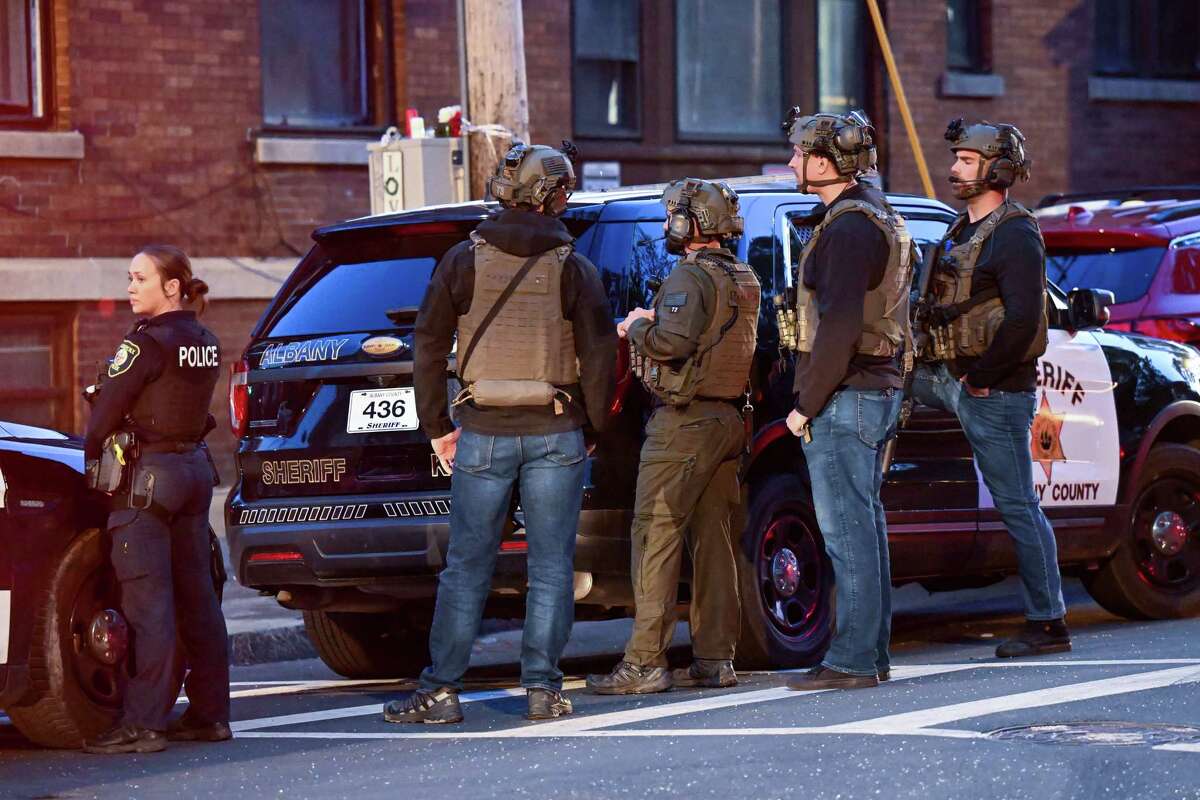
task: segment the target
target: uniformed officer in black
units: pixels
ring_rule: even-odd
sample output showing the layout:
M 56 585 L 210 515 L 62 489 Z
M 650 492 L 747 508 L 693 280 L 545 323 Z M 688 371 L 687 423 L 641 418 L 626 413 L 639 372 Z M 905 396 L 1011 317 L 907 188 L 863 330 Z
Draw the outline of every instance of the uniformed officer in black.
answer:
M 215 474 L 201 441 L 214 424 L 208 410 L 220 372 L 218 339 L 198 321 L 194 307 L 203 312 L 208 285 L 193 276 L 187 256 L 175 247 L 156 245 L 145 248 L 130 262 L 128 294 L 133 312 L 141 318 L 118 348 L 100 384 L 84 441 L 89 473 L 95 473 L 107 437 L 119 431 L 131 431 L 137 439 L 136 456 L 124 453 L 133 470 L 122 487 L 112 494 L 108 523 L 113 567 L 121 586 L 122 608 L 132 629 L 137 668 L 127 687 L 122 715 L 111 729 L 84 742 L 84 750 L 97 753 L 150 752 L 165 749 L 167 739 L 217 741 L 230 738 L 227 632 L 210 574 L 210 548 L 207 522 Z M 176 700 L 176 635 L 190 671 L 185 684 L 190 706 L 185 714 L 168 727 L 168 715 Z

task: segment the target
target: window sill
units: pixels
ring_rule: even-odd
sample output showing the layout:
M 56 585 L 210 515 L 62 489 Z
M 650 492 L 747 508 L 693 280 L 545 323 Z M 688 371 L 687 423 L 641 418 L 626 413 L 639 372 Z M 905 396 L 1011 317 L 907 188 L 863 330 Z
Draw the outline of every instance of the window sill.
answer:
M 1002 97 L 1005 93 L 1005 82 L 1004 77 L 993 73 L 970 73 L 951 71 L 945 71 L 940 78 L 940 97 L 987 98 Z
M 260 136 L 255 139 L 255 159 L 258 164 L 336 165 L 365 166 L 369 163 L 367 145 L 378 138 L 359 138 L 331 137 L 313 138 Z
M 1088 82 L 1088 96 L 1090 101 L 1190 103 L 1200 103 L 1200 81 L 1134 78 L 1112 78 L 1091 76 Z
M 61 132 L 19 131 L 0 131 L 0 158 L 56 159 L 75 160 L 83 160 L 85 149 L 83 136 L 79 131 Z

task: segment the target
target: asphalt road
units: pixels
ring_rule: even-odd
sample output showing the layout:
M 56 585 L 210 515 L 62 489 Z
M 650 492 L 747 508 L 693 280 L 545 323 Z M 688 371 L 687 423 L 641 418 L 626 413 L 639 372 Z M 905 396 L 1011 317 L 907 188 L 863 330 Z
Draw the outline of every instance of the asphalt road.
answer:
M 998 661 L 991 657 L 996 640 L 1015 629 L 1020 617 L 1008 592 L 937 595 L 897 616 L 894 681 L 872 690 L 796 693 L 784 690 L 785 673 L 743 674 L 740 686 L 729 690 L 683 690 L 635 698 L 598 698 L 579 689 L 585 672 L 607 669 L 615 659 L 614 623 L 578 625 L 574 653 L 590 640 L 608 650 L 566 660 L 576 715 L 546 724 L 524 721 L 525 699 L 516 685 L 516 633 L 502 633 L 482 641 L 477 649 L 489 664 L 473 671 L 464 709 L 468 720 L 459 726 L 396 726 L 381 721 L 380 704 L 409 688 L 406 684 L 343 682 L 314 660 L 235 668 L 235 740 L 227 743 L 174 745 L 166 753 L 125 757 L 36 750 L 0 721 L 0 798 L 286 797 L 291 798 L 683 797 L 692 798 L 1200 798 L 1200 620 L 1142 623 L 1119 621 L 1098 609 L 1072 584 L 1070 617 L 1075 638 L 1074 652 L 1032 661 Z M 686 648 L 675 648 L 673 658 L 686 660 Z

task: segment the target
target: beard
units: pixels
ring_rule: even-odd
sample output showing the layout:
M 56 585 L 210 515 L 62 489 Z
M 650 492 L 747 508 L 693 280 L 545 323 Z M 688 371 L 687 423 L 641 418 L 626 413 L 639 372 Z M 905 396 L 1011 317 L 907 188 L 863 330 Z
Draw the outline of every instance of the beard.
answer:
M 951 177 L 949 181 L 952 187 L 952 191 L 956 199 L 963 200 L 969 199 L 983 193 L 988 188 L 983 182 L 968 181 L 964 181 Z

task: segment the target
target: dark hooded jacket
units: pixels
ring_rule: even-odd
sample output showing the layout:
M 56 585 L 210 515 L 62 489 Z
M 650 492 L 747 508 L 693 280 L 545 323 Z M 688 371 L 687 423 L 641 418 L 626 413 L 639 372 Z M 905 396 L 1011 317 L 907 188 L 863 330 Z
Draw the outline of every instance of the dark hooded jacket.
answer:
M 489 435 L 525 435 L 562 432 L 586 426 L 597 432 L 603 428 L 615 386 L 615 356 L 617 339 L 612 311 L 597 270 L 585 257 L 574 253 L 564 261 L 560 296 L 564 318 L 572 323 L 580 371 L 580 383 L 562 387 L 573 398 L 558 415 L 552 407 L 476 407 L 470 402 L 457 406 L 456 415 L 463 429 Z M 414 332 L 414 383 L 421 427 L 432 440 L 451 432 L 454 426 L 449 415 L 446 370 L 458 318 L 470 311 L 475 279 L 474 253 L 468 240 L 451 248 L 436 267 L 420 308 Z M 514 256 L 529 257 L 570 243 L 574 240 L 560 220 L 530 211 L 506 208 L 479 225 L 475 231 L 490 244 Z

